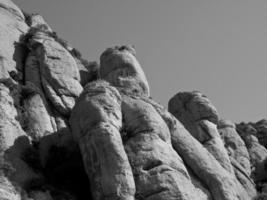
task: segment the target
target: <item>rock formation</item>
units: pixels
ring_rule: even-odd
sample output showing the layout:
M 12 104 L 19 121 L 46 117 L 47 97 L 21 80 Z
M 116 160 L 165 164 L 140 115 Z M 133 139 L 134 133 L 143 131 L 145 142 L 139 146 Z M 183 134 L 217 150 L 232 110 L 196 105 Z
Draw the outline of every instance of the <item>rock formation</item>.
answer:
M 11 0 L 0 0 L 0 164 L 0 200 L 79 200 L 83 199 L 102 200 L 236 200 L 267 199 L 267 120 L 236 124 L 228 120 L 221 119 L 218 111 L 209 99 L 199 92 L 179 92 L 170 99 L 167 110 L 151 98 L 149 85 L 144 72 L 137 58 L 135 49 L 131 46 L 117 46 L 106 49 L 100 56 L 100 64 L 94 61 L 90 62 L 83 58 L 79 51 L 58 36 L 40 15 L 23 13 Z

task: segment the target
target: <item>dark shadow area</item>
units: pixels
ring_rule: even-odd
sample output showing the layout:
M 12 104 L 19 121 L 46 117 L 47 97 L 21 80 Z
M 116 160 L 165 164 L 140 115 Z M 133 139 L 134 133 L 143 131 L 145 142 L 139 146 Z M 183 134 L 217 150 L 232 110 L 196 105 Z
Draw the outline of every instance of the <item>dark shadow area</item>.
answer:
M 82 67 L 83 65 L 83 69 L 79 69 L 80 77 L 81 78 L 80 82 L 83 87 L 88 83 L 96 80 L 99 79 L 99 66 L 97 62 L 90 62 L 86 60 L 81 57 L 76 58 L 80 60 Z
M 261 192 L 265 184 L 266 186 L 267 182 L 267 159 L 266 159 L 260 163 L 258 163 L 255 167 L 255 169 L 252 174 L 252 178 L 256 184 L 256 187 L 257 191 Z
M 62 129 L 62 130 L 54 134 L 43 137 L 39 143 L 34 145 L 34 149 L 38 152 L 39 160 L 40 164 L 36 164 L 35 158 L 30 159 L 34 161 L 34 165 L 38 167 L 44 165 L 41 169 L 43 175 L 45 180 L 44 184 L 42 182 L 36 184 L 42 184 L 49 190 L 52 197 L 56 200 L 81 200 L 85 199 L 92 200 L 89 180 L 84 168 L 82 158 L 78 145 L 73 141 L 71 134 L 68 129 Z M 46 161 L 41 165 L 41 159 Z
M 24 78 L 25 76 L 24 66 L 28 55 L 29 54 L 29 50 L 26 45 L 26 44 L 22 42 L 23 40 L 24 35 L 22 35 L 20 39 L 20 42 L 15 42 L 14 44 L 15 50 L 13 55 L 13 59 L 16 63 L 16 67 L 17 71 L 15 75 L 15 72 L 12 72 L 15 79 L 11 76 L 14 80 L 23 84 L 25 84 Z
M 56 187 L 58 191 L 52 192 L 52 196 L 56 197 L 61 194 L 59 191 L 68 191 L 75 196 L 77 200 L 88 199 L 92 199 L 90 190 L 90 186 L 89 182 L 88 177 L 84 169 L 81 155 L 78 148 L 76 151 L 69 152 L 67 148 L 63 147 L 51 146 L 49 153 L 49 157 L 46 165 L 44 170 L 44 174 L 46 179 L 48 183 Z
M 0 156 L 1 165 L 0 166 L 0 173 L 2 173 L 12 181 L 14 181 L 14 186 L 16 187 L 17 180 L 23 178 L 24 171 L 20 171 L 21 164 L 23 163 L 29 167 L 29 168 L 36 176 L 29 181 L 23 183 L 24 187 L 23 189 L 29 194 L 35 191 L 49 192 L 53 200 L 83 200 L 85 199 L 90 200 L 92 199 L 88 177 L 84 169 L 82 158 L 78 146 L 67 139 L 63 136 L 58 136 L 63 133 L 56 133 L 52 135 L 46 136 L 40 141 L 30 143 L 29 139 L 25 136 L 22 136 L 16 139 L 13 146 L 6 150 L 4 155 Z M 40 145 L 43 141 L 42 140 L 46 140 L 44 146 L 48 148 L 46 161 L 44 166 L 42 165 L 41 160 Z M 19 174 L 15 172 L 18 170 Z

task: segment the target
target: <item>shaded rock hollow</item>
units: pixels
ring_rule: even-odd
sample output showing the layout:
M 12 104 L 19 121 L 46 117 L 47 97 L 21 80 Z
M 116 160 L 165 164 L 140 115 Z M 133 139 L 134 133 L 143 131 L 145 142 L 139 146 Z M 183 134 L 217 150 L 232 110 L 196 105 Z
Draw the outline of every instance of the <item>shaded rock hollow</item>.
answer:
M 77 50 L 56 34 L 40 15 L 23 13 L 11 0 L 0 0 L 0 155 L 0 200 L 78 200 L 82 199 L 105 200 L 237 200 L 263 199 L 267 197 L 267 148 L 267 120 L 237 124 L 221 118 L 218 111 L 209 99 L 200 92 L 179 92 L 170 99 L 167 110 L 152 99 L 146 75 L 137 59 L 136 50 L 131 46 L 117 46 L 106 49 L 100 56 L 100 63 L 88 61 Z

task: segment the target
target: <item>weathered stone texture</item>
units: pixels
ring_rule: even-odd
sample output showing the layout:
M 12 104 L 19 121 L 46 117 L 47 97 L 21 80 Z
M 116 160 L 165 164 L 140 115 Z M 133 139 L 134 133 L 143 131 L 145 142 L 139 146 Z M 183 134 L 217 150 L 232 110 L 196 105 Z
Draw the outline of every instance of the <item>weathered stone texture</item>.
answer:
M 105 200 L 246 200 L 266 198 L 267 194 L 267 120 L 236 124 L 228 120 L 221 119 L 216 108 L 206 96 L 199 92 L 179 92 L 169 101 L 168 110 L 150 98 L 150 88 L 145 74 L 136 56 L 136 52 L 133 46 L 117 46 L 106 49 L 100 56 L 99 62 L 90 62 L 83 58 L 80 52 L 58 36 L 40 14 L 28 14 L 23 12 L 9 0 L 0 0 L 0 200 L 78 200 L 82 199 Z

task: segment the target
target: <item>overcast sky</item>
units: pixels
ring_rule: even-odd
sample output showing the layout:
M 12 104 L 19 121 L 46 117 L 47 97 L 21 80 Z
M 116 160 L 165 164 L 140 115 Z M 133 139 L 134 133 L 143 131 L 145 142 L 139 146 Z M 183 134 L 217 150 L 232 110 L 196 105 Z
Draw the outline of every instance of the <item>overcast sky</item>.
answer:
M 238 122 L 243 121 L 256 121 L 262 118 L 267 118 L 267 8 L 267 1 L 229 0 L 143 0 L 13 0 L 18 6 L 28 12 L 37 12 L 41 14 L 58 35 L 67 40 L 75 47 L 81 51 L 84 57 L 90 60 L 99 60 L 100 53 L 108 47 L 119 44 L 135 44 L 138 58 L 147 76 L 154 99 L 166 106 L 169 99 L 179 91 L 186 91 L 199 90 L 210 98 L 222 117 Z

